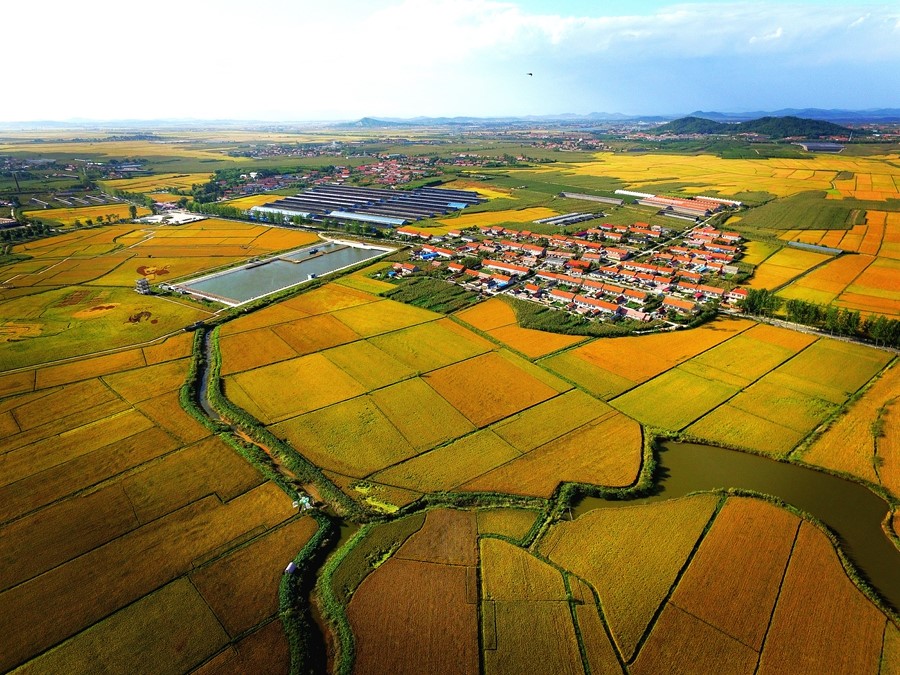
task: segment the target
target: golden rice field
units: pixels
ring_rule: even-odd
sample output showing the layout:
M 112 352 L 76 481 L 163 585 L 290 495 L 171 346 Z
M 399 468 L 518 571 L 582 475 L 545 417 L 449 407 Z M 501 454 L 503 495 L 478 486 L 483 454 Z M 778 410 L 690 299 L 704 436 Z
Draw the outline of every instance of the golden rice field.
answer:
M 719 498 L 709 495 L 699 495 L 657 504 L 593 510 L 571 521 L 557 523 L 539 542 L 538 551 L 553 562 L 582 578 L 596 590 L 601 600 L 609 627 L 617 646 L 627 661 L 634 655 L 641 636 L 666 596 L 700 536 L 719 504 Z
M 66 208 L 51 208 L 28 212 L 28 217 L 57 222 L 63 225 L 73 225 L 77 219 L 84 225 L 89 220 L 95 221 L 99 218 L 106 222 L 112 215 L 113 220 L 130 219 L 129 204 L 123 203 L 109 203 L 111 204 Z M 137 216 L 141 217 L 150 214 L 150 210 L 144 207 L 137 207 Z
M 557 211 L 544 207 L 530 207 L 522 209 L 511 209 L 478 213 L 468 213 L 460 212 L 460 215 L 449 218 L 437 220 L 442 224 L 452 229 L 458 229 L 481 226 L 491 226 L 503 223 L 528 223 L 540 219 L 558 215 Z
M 489 199 L 516 199 L 516 197 L 510 193 L 508 189 L 496 187 L 491 187 L 490 183 L 485 184 L 485 182 L 464 180 L 461 179 L 452 181 L 441 186 L 448 189 L 471 190 L 478 192 L 480 195 Z
M 900 169 L 878 157 L 817 156 L 806 159 L 769 158 L 765 161 L 742 159 L 724 159 L 711 155 L 692 156 L 612 153 L 598 153 L 593 161 L 586 163 L 555 164 L 535 169 L 534 173 L 559 171 L 575 176 L 614 177 L 624 182 L 628 188 L 651 191 L 656 183 L 684 182 L 693 184 L 683 190 L 690 194 L 718 193 L 724 195 L 734 195 L 746 191 L 763 191 L 781 197 L 812 190 L 832 190 L 832 182 L 841 196 L 881 200 L 899 198 L 898 180 Z M 854 181 L 844 182 L 834 180 L 841 171 L 854 172 Z
M 40 148 L 41 153 L 52 153 L 80 157 L 86 155 L 115 158 L 148 157 L 171 158 L 193 158 L 202 160 L 240 162 L 240 158 L 228 156 L 226 153 L 192 148 L 182 142 L 124 141 L 73 141 L 69 142 L 58 141 L 41 143 Z M 20 151 L 33 152 L 35 147 L 18 143 L 2 143 L 0 147 L 0 151 L 14 153 Z
M 156 658 L 187 671 L 230 649 L 230 639 L 244 633 L 254 635 L 278 613 L 277 600 L 272 591 L 296 546 L 315 531 L 315 522 L 295 516 L 288 497 L 265 481 L 247 462 L 183 412 L 176 395 L 186 375 L 191 336 L 183 334 L 154 345 L 0 377 L 0 431 L 5 469 L 0 484 L 0 534 L 10 555 L 0 560 L 0 618 L 6 638 L 0 659 L 4 671 L 20 665 L 39 672 L 143 669 L 147 658 Z M 265 640 L 272 654 L 286 662 L 287 645 L 284 633 L 275 633 Z M 51 603 L 61 611 L 49 617 L 44 609 Z
M 190 190 L 194 184 L 203 184 L 209 181 L 213 174 L 209 173 L 196 173 L 182 174 L 170 173 L 115 180 L 101 181 L 105 188 L 128 192 L 145 193 L 175 189 Z M 175 202 L 180 197 L 176 197 Z
M 897 426 L 898 416 L 895 411 L 900 407 L 900 369 L 895 365 L 883 372 L 875 382 L 805 450 L 799 455 L 803 462 L 850 474 L 872 483 L 879 484 L 893 494 L 900 494 L 900 462 L 896 456 L 896 439 L 900 431 Z M 880 419 L 882 427 L 881 432 L 876 434 L 877 423 Z
M 224 204 L 235 208 L 247 210 L 255 206 L 261 206 L 280 198 L 280 195 L 266 194 L 258 194 L 227 200 Z
M 784 248 L 766 259 L 754 272 L 748 285 L 751 288 L 766 288 L 771 290 L 783 285 L 802 274 L 811 268 L 824 262 L 830 258 L 829 255 L 791 248 Z

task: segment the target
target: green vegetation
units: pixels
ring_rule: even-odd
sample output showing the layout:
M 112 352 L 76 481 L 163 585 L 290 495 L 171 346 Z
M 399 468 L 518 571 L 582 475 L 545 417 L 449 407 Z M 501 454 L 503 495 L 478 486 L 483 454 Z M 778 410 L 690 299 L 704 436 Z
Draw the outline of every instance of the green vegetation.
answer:
M 476 303 L 479 299 L 478 295 L 457 285 L 429 277 L 417 276 L 402 280 L 395 289 L 384 292 L 385 296 L 393 300 L 413 305 L 428 310 L 449 314 L 457 311 Z
M 542 304 L 520 300 L 504 295 L 502 299 L 513 307 L 516 314 L 517 322 L 522 328 L 526 328 L 564 334 L 597 337 L 612 337 L 632 334 L 638 331 L 647 331 L 659 327 L 663 323 L 657 321 L 646 323 L 629 320 L 622 320 L 616 323 L 592 321 L 569 312 L 554 309 Z
M 846 198 L 838 200 L 826 199 L 826 193 L 821 191 L 810 191 L 775 200 L 742 214 L 741 221 L 728 225 L 738 230 L 761 230 L 848 229 L 865 221 L 865 210 L 900 211 L 900 200 L 888 200 L 879 202 Z
M 653 130 L 653 134 L 720 134 L 735 135 L 745 133 L 755 133 L 777 138 L 795 137 L 816 138 L 837 135 L 849 135 L 852 130 L 830 122 L 793 117 L 794 116 L 776 117 L 770 116 L 739 123 L 724 123 L 697 117 L 687 117 L 672 121 Z

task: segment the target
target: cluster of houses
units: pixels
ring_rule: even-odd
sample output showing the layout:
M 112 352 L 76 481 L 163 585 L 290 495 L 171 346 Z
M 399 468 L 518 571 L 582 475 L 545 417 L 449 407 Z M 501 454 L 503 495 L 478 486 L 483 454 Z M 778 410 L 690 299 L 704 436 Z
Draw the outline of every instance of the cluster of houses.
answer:
M 417 242 L 410 262 L 396 262 L 393 273 L 406 277 L 428 267 L 445 270 L 448 280 L 488 294 L 504 292 L 590 316 L 648 321 L 675 315 L 687 317 L 699 311 L 703 302 L 716 301 L 726 306 L 746 299 L 747 292 L 727 280 L 739 271 L 734 261 L 741 255 L 740 234 L 699 226 L 676 235 L 664 228 L 639 222 L 629 226 L 604 224 L 569 235 L 559 234 L 548 235 L 493 226 L 450 231 L 437 237 L 411 227 L 397 228 L 397 236 Z

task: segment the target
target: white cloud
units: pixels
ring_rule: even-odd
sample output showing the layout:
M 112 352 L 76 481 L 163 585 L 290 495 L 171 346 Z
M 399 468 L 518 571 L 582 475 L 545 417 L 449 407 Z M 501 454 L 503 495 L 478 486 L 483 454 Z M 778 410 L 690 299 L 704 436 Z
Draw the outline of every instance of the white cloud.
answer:
M 782 27 L 778 27 L 777 29 L 761 36 L 753 36 L 749 39 L 749 43 L 752 44 L 763 42 L 769 42 L 780 39 L 783 36 L 784 32 Z

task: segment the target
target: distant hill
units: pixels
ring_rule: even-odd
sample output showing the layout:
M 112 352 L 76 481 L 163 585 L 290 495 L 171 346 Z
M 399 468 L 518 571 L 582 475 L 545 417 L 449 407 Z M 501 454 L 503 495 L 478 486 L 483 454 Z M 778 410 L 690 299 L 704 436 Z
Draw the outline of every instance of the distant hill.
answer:
M 766 135 L 773 138 L 800 137 L 812 139 L 837 135 L 847 135 L 851 133 L 851 129 L 826 121 L 805 119 L 792 116 L 776 117 L 768 116 L 753 120 L 736 123 L 715 121 L 694 116 L 678 119 L 655 128 L 652 133 L 657 134 L 714 134 L 731 135 L 745 133 L 754 133 Z

